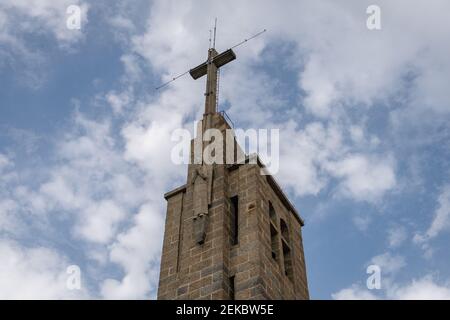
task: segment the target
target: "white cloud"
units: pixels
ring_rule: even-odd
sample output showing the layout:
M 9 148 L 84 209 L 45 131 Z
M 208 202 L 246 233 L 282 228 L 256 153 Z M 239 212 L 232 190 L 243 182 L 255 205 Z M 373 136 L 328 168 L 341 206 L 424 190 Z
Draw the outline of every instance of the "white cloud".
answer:
M 17 205 L 16 202 L 10 199 L 1 199 L 0 197 L 0 232 L 3 231 L 15 230 L 13 229 L 19 227 L 19 223 L 17 220 L 16 216 L 14 214 L 17 209 Z
M 128 102 L 129 104 L 128 96 L 122 93 L 120 94 L 116 94 L 115 92 L 111 92 L 106 95 L 106 99 L 111 106 L 111 109 L 112 107 L 114 113 L 118 114 L 122 113 L 123 108 Z
M 0 233 L 5 232 L 10 234 L 14 234 L 22 229 L 22 225 L 16 214 L 15 214 L 18 208 L 18 205 L 16 201 L 10 197 L 10 193 L 7 187 L 16 182 L 17 176 L 16 172 L 14 170 L 14 163 L 12 159 L 4 154 L 0 153 L 0 223 Z
M 438 198 L 438 208 L 436 209 L 434 218 L 430 226 L 426 232 L 426 238 L 434 238 L 443 231 L 450 228 L 450 185 L 446 185 L 443 189 Z
M 126 54 L 121 57 L 121 60 L 124 66 L 125 72 L 124 78 L 129 81 L 131 82 L 135 81 L 140 80 L 141 76 L 142 76 L 142 72 L 141 68 L 139 64 L 139 60 L 137 56 L 133 54 Z M 128 89 L 127 93 L 128 95 L 132 95 L 132 93 L 130 89 Z M 128 100 L 132 100 L 129 97 Z
M 1 240 L 0 243 L 0 255 L 2 259 L 0 266 L 0 299 L 57 299 L 84 298 L 88 297 L 88 293 L 82 283 L 81 290 L 69 290 L 66 285 L 68 277 L 66 270 L 70 263 L 56 252 L 51 249 L 39 247 L 35 248 L 29 248 L 23 247 L 14 242 Z
M 413 241 L 417 244 L 424 250 L 426 258 L 431 258 L 434 252 L 434 248 L 431 246 L 430 241 L 435 238 L 440 234 L 450 229 L 450 185 L 444 185 L 438 197 L 437 202 L 437 207 L 434 213 L 434 217 L 430 225 L 427 230 L 423 233 L 416 233 L 413 238 Z
M 54 174 L 51 180 L 41 185 L 40 190 L 39 189 L 41 195 L 55 203 L 59 207 L 63 209 L 69 210 L 75 208 L 79 208 L 84 204 L 81 202 L 86 201 L 80 194 L 75 194 L 75 190 L 69 185 L 70 181 L 69 180 L 70 178 L 61 173 L 60 175 Z M 38 206 L 41 205 L 38 203 L 34 203 Z M 66 171 L 67 176 L 70 173 Z
M 328 177 L 320 171 L 320 164 L 325 160 L 341 145 L 340 132 L 333 128 L 327 127 L 325 129 L 321 123 L 311 123 L 306 126 L 304 130 L 298 131 L 294 122 L 290 122 L 280 133 L 280 140 L 288 143 L 280 143 L 280 171 L 278 175 L 283 184 L 294 189 L 295 192 L 300 195 L 311 194 L 316 194 L 326 185 Z
M 325 126 L 320 122 L 314 122 L 307 124 L 303 130 L 297 130 L 295 123 L 289 122 L 282 125 L 281 139 L 280 171 L 278 175 L 283 184 L 288 187 L 292 187 L 298 195 L 316 194 L 326 187 L 332 178 L 339 182 L 336 191 L 336 195 L 360 201 L 366 201 L 375 203 L 381 199 L 385 193 L 392 190 L 396 185 L 396 178 L 394 162 L 391 156 L 380 154 L 351 153 L 352 145 L 346 144 L 344 139 L 346 135 L 355 136 L 355 130 L 345 130 L 342 125 L 334 123 Z M 357 148 L 368 143 L 366 138 L 360 136 L 358 144 L 353 145 Z M 377 148 L 376 143 L 370 148 Z
M 295 50 L 287 63 L 292 71 L 298 68 L 299 87 L 306 92 L 305 108 L 313 114 L 323 118 L 333 117 L 342 107 L 357 105 L 364 108 L 373 106 L 376 101 L 385 101 L 403 90 L 406 75 L 412 72 L 416 75 L 417 93 L 414 106 L 437 109 L 448 113 L 444 102 L 449 100 L 448 92 L 442 85 L 448 77 L 450 65 L 443 53 L 449 51 L 449 43 L 441 40 L 449 37 L 450 27 L 437 22 L 446 20 L 444 8 L 449 5 L 444 1 L 437 0 L 431 2 L 411 5 L 406 1 L 381 1 L 383 30 L 379 32 L 368 31 L 365 24 L 367 4 L 359 1 L 349 1 L 344 4 L 333 2 L 286 1 L 282 8 L 272 1 L 260 2 L 256 8 L 253 3 L 214 3 L 202 1 L 185 2 L 174 6 L 171 1 L 157 2 L 153 5 L 146 33 L 134 39 L 137 52 L 149 60 L 155 69 L 164 73 L 166 79 L 197 64 L 200 56 L 204 58 L 207 45 L 207 31 L 203 38 L 198 36 L 199 30 L 204 30 L 212 24 L 211 18 L 222 12 L 228 12 L 226 17 L 219 19 L 218 46 L 221 50 L 238 42 L 248 35 L 266 27 L 270 32 L 237 50 L 241 71 L 249 61 L 256 62 L 265 45 L 275 41 L 288 41 L 295 45 Z M 225 92 L 239 92 L 239 86 L 254 88 L 241 73 L 240 82 L 224 86 L 224 97 L 230 96 Z M 238 72 L 231 64 L 225 72 L 225 77 L 235 78 L 233 73 Z M 435 18 L 432 24 L 422 14 L 426 11 Z M 254 73 L 256 84 L 262 74 Z M 284 67 L 284 61 L 277 60 L 278 67 Z M 304 68 L 300 69 L 298 61 L 305 62 Z M 242 100 L 254 95 L 239 95 Z M 259 93 L 264 94 L 264 90 L 255 88 Z M 277 80 L 271 79 L 272 86 Z M 250 111 L 254 106 L 247 105 Z
M 392 189 L 396 183 L 395 175 L 391 161 L 384 159 L 370 158 L 364 155 L 358 154 L 352 154 L 335 163 L 330 163 L 328 167 L 330 173 L 342 179 L 340 183 L 340 192 L 357 200 L 363 200 L 376 201 L 387 191 Z
M 89 241 L 101 243 L 108 243 L 115 234 L 120 222 L 127 216 L 123 209 L 117 206 L 115 202 L 111 200 L 104 200 L 93 204 L 86 208 L 82 213 L 83 217 L 80 217 L 80 222 L 75 228 L 74 232 Z
M 436 283 L 431 276 L 426 276 L 418 280 L 414 280 L 409 284 L 400 288 L 396 289 L 392 298 L 396 299 L 407 300 L 450 300 L 450 285 L 440 285 Z
M 44 30 L 52 34 L 59 41 L 61 45 L 65 45 L 79 41 L 84 34 L 77 30 L 72 30 L 68 28 L 66 22 L 69 15 L 65 12 L 70 5 L 78 5 L 81 10 L 81 17 L 82 29 L 87 22 L 87 16 L 88 6 L 85 1 L 75 0 L 60 0 L 56 1 L 46 0 L 7 0 L 0 3 L 0 9 L 4 10 L 9 16 L 8 20 L 3 19 L 3 25 L 7 25 L 8 28 L 12 28 L 12 24 L 14 24 L 14 33 L 25 33 L 36 34 Z M 3 32 L 12 32 L 12 30 L 3 28 Z
M 172 164 L 170 156 L 172 148 L 176 143 L 171 141 L 172 132 L 176 129 L 183 127 L 183 108 L 192 107 L 193 101 L 191 92 L 184 92 L 188 97 L 184 97 L 183 92 L 177 92 L 178 96 L 174 96 L 174 92 L 170 90 L 164 92 L 157 101 L 149 105 L 145 104 L 141 111 L 136 116 L 135 121 L 130 122 L 123 126 L 121 133 L 125 141 L 125 149 L 124 156 L 127 161 L 137 164 L 139 168 L 148 173 L 149 177 L 152 181 L 152 185 L 155 190 L 163 190 L 165 186 L 179 180 L 185 173 L 186 167 Z M 185 103 L 181 102 L 185 98 Z
M 228 12 L 227 17 L 219 19 L 218 49 L 222 50 L 264 27 L 270 31 L 237 51 L 239 66 L 232 62 L 222 73 L 221 99 L 232 104 L 230 112 L 243 123 L 261 126 L 279 126 L 289 139 L 281 146 L 282 166 L 279 176 L 283 184 L 299 195 L 317 194 L 328 186 L 333 179 L 338 182 L 337 195 L 361 201 L 377 202 L 384 194 L 396 187 L 395 160 L 381 149 L 378 137 L 370 135 L 359 120 L 348 120 L 348 105 L 370 108 L 377 100 L 386 100 L 402 88 L 404 74 L 412 70 L 417 73 L 416 84 L 420 88 L 414 99 L 441 112 L 447 111 L 442 102 L 447 101 L 448 91 L 439 84 L 447 83 L 448 60 L 441 52 L 448 52 L 448 42 L 435 40 L 444 39 L 450 29 L 436 21 L 446 19 L 446 11 L 427 4 L 427 12 L 436 17 L 432 25 L 421 29 L 423 5 L 411 6 L 406 2 L 382 2 L 383 12 L 391 12 L 395 19 L 386 19 L 384 29 L 391 32 L 369 33 L 365 27 L 365 8 L 356 1 L 337 6 L 334 2 L 313 2 L 287 1 L 280 10 L 279 4 L 272 1 L 264 4 L 190 1 L 182 2 L 160 1 L 153 4 L 145 33 L 134 36 L 122 60 L 131 83 L 142 74 L 136 57 L 141 55 L 158 72 L 163 73 L 162 82 L 206 60 L 207 30 L 217 13 Z M 123 270 L 123 277 L 103 279 L 100 293 L 107 298 L 142 298 L 154 293 L 163 227 L 163 192 L 185 178 L 185 167 L 173 167 L 170 161 L 170 137 L 173 130 L 185 126 L 187 119 L 199 118 L 203 111 L 203 81 L 180 79 L 164 89 L 158 96 L 134 101 L 130 91 L 110 91 L 107 99 L 117 114 L 133 105 L 137 111 L 124 125 L 112 129 L 111 121 L 92 121 L 79 114 L 74 118 L 74 132 L 59 138 L 57 163 L 49 168 L 50 176 L 37 188 L 17 188 L 15 193 L 30 196 L 20 198 L 20 206 L 48 216 L 58 211 L 58 217 L 70 216 L 74 234 L 93 247 L 91 258 L 97 261 L 109 259 Z M 277 94 L 277 79 L 253 68 L 255 63 L 261 62 L 263 49 L 282 40 L 293 44 L 293 54 L 283 62 L 275 59 L 277 69 L 286 67 L 296 73 L 299 87 L 307 96 L 297 105 L 287 106 L 281 94 Z M 63 14 L 58 8 L 68 2 L 34 1 L 34 8 L 27 8 L 25 0 L 15 3 L 11 1 L 1 5 L 20 16 L 31 17 L 37 24 L 23 23 L 17 27 L 23 33 L 29 33 L 37 25 L 51 33 L 62 46 L 76 44 L 82 37 L 60 28 Z M 19 39 L 11 36 L 11 19 L 0 11 L 0 24 L 7 32 L 0 33 L 0 43 L 7 43 L 11 49 L 7 54 L 18 52 L 34 65 L 41 57 Z M 389 256 L 379 256 L 376 261 L 392 271 L 400 268 L 401 262 Z M 293 120 L 272 120 L 278 114 L 295 119 L 304 109 L 312 116 L 301 126 Z M 338 296 L 372 298 L 372 294 L 350 288 Z M 117 17 L 110 22 L 131 32 L 134 28 L 125 17 Z M 430 230 L 430 235 L 441 232 L 442 213 Z M 425 50 L 431 45 L 439 45 L 440 50 Z M 13 208 L 12 202 L 2 202 L 4 208 Z M 23 260 L 35 260 L 24 253 Z M 199 30 L 205 30 L 205 37 L 199 36 Z M 420 108 L 418 103 L 411 107 Z
M 113 28 L 117 28 L 121 30 L 125 30 L 132 31 L 135 29 L 135 26 L 131 20 L 123 16 L 119 15 L 112 17 L 109 22 Z
M 372 258 L 370 264 L 374 264 L 379 266 L 383 275 L 389 275 L 395 273 L 401 269 L 406 266 L 405 260 L 404 257 L 397 255 L 393 255 L 389 253 L 386 253 L 379 255 Z
M 357 228 L 361 231 L 367 231 L 368 228 L 372 220 L 370 215 L 366 214 L 355 215 L 353 218 L 353 222 Z
M 49 65 L 47 54 L 40 48 L 30 43 L 29 38 L 48 37 L 55 40 L 59 47 L 70 52 L 85 36 L 87 20 L 88 6 L 85 1 L 79 0 L 5 0 L 0 2 L 0 70 L 7 67 L 12 67 L 15 76 L 20 82 L 34 89 L 39 88 L 47 77 Z M 67 28 L 66 20 L 69 16 L 65 10 L 71 5 L 78 5 L 81 10 L 81 30 L 71 30 Z
M 9 166 L 10 166 L 10 161 L 7 156 L 0 153 L 0 174 L 3 170 L 3 169 Z
M 450 300 L 450 285 L 436 283 L 430 274 L 418 280 L 414 279 L 403 285 L 399 285 L 391 284 L 391 287 L 384 291 L 374 290 L 369 290 L 356 284 L 332 294 L 332 298 L 338 300 L 364 300 L 383 299 L 406 300 Z
M 337 292 L 332 294 L 332 298 L 335 300 L 374 300 L 378 299 L 376 295 L 369 291 L 370 290 L 363 289 L 356 285 L 341 290 Z
M 109 120 L 94 121 L 75 111 L 72 124 L 56 142 L 57 152 L 54 156 L 55 162 L 50 164 L 45 170 L 49 174 L 42 182 L 36 181 L 36 186 L 32 187 L 20 180 L 6 185 L 4 189 L 0 189 L 0 225 L 2 230 L 14 232 L 21 227 L 22 222 L 32 220 L 34 229 L 39 225 L 47 240 L 55 236 L 54 223 L 61 222 L 67 223 L 72 237 L 63 242 L 75 247 L 81 239 L 81 247 L 86 248 L 85 257 L 90 263 L 97 262 L 104 268 L 116 264 L 124 275 L 117 278 L 103 278 L 101 273 L 96 275 L 98 282 L 90 285 L 98 286 L 98 295 L 107 298 L 147 298 L 155 295 L 155 289 L 159 267 L 159 261 L 164 224 L 163 214 L 164 204 L 163 194 L 170 188 L 166 185 L 176 175 L 168 163 L 163 166 L 151 166 L 144 164 L 146 157 L 142 158 L 142 168 L 127 160 L 127 141 L 122 136 L 113 134 Z M 140 147 L 132 155 L 137 156 L 140 151 L 147 155 L 147 149 Z M 34 230 L 33 239 L 39 239 L 41 235 Z M 125 144 L 122 148 L 117 146 L 123 139 Z M 148 156 L 157 160 L 157 154 Z M 160 141 L 155 140 L 155 148 Z M 23 259 L 31 259 L 27 254 Z M 7 160 L 2 160 L 6 167 Z M 128 135 L 126 139 L 134 139 Z
M 379 266 L 381 270 L 381 288 L 370 290 L 358 283 L 353 284 L 347 288 L 342 289 L 331 295 L 333 299 L 340 300 L 358 300 L 381 299 L 410 300 L 443 299 L 450 299 L 450 282 L 444 283 L 437 283 L 431 274 L 426 275 L 421 278 L 399 283 L 395 281 L 398 272 L 407 265 L 403 256 L 392 254 L 386 251 L 386 253 L 373 257 L 368 264 L 374 264 Z
M 237 36 L 248 30 L 249 34 L 259 31 L 258 24 L 270 30 L 244 47 L 237 49 L 238 60 L 225 67 L 221 76 L 221 101 L 230 103 L 229 115 L 238 117 L 240 123 L 255 126 L 281 128 L 281 169 L 279 175 L 282 184 L 299 195 L 316 194 L 327 187 L 332 178 L 340 181 L 337 194 L 362 201 L 376 202 L 396 186 L 396 180 L 393 155 L 384 155 L 381 150 L 371 151 L 379 145 L 380 139 L 363 132 L 364 127 L 341 119 L 343 103 L 347 101 L 360 102 L 370 105 L 382 90 L 389 88 L 390 81 L 381 81 L 386 75 L 375 66 L 366 62 L 364 54 L 373 59 L 373 45 L 364 46 L 368 34 L 364 24 L 358 28 L 358 6 L 339 7 L 330 1 L 320 5 L 303 2 L 287 2 L 281 10 L 274 10 L 274 3 L 268 2 L 255 8 L 246 3 L 235 4 L 228 10 L 228 4 L 215 4 L 194 2 L 173 6 L 168 2 L 158 2 L 153 5 L 146 32 L 133 38 L 134 52 L 145 58 L 155 71 L 163 74 L 162 82 L 204 60 L 207 43 L 197 36 L 197 30 L 210 22 L 207 13 L 197 17 L 198 8 L 211 15 L 220 10 L 226 10 L 230 12 L 227 18 L 219 21 L 219 50 L 240 40 Z M 288 63 L 274 59 L 271 63 L 278 63 L 280 68 L 288 68 L 298 74 L 300 80 L 299 84 L 309 95 L 304 103 L 310 111 L 323 109 L 321 116 L 334 120 L 330 122 L 314 121 L 307 123 L 303 129 L 298 129 L 294 121 L 274 121 L 275 114 L 299 115 L 298 106 L 286 105 L 285 99 L 276 89 L 278 80 L 251 67 L 260 60 L 264 47 L 279 39 L 297 44 Z M 179 79 L 165 89 L 154 106 L 148 108 L 163 110 L 176 108 L 183 116 L 194 110 L 199 117 L 202 111 L 202 97 L 191 92 L 203 92 L 192 79 Z M 148 144 L 151 140 L 145 134 L 154 134 L 155 123 L 148 128 L 130 127 L 126 133 L 143 137 L 141 141 L 136 140 L 137 145 Z M 320 26 L 321 20 L 288 18 L 301 10 L 307 16 L 321 16 L 328 24 Z M 294 61 L 300 56 L 307 56 L 305 69 L 300 70 Z M 358 60 L 347 53 L 353 51 L 355 45 L 347 37 L 358 40 Z M 185 107 L 174 105 L 167 99 L 170 92 L 171 100 L 181 96 Z M 385 64 L 379 61 L 383 69 L 391 70 L 392 60 Z M 153 113 L 152 119 L 165 117 L 164 112 Z M 352 144 L 344 139 L 344 135 L 351 136 Z M 365 17 L 365 10 L 361 10 L 361 18 Z M 329 56 L 337 49 L 338 55 Z M 190 91 L 189 96 L 185 92 L 187 87 Z M 395 61 L 399 68 L 402 63 Z M 333 112 L 326 111 L 332 106 Z M 384 45 L 384 40 L 376 40 Z M 315 30 L 308 33 L 303 30 Z M 395 72 L 395 78 L 401 75 Z M 343 30 L 346 36 L 343 40 Z
M 388 242 L 390 247 L 393 248 L 399 247 L 403 242 L 407 239 L 408 235 L 406 228 L 403 226 L 395 226 L 397 227 L 393 227 L 388 230 Z
M 417 81 L 432 81 L 425 71 L 441 65 L 450 66 L 442 55 L 426 48 L 437 43 L 436 39 L 444 39 L 450 28 L 433 23 L 422 29 L 424 4 L 413 6 L 404 1 L 392 2 L 381 1 L 384 29 L 379 32 L 371 32 L 365 27 L 366 7 L 356 0 L 339 5 L 330 1 L 319 3 L 295 1 L 285 3 L 281 11 L 273 2 L 266 2 L 255 7 L 249 3 L 229 4 L 213 4 L 206 2 L 188 2 L 180 6 L 172 6 L 170 2 L 154 3 L 146 32 L 133 40 L 136 52 L 146 58 L 156 71 L 164 74 L 163 81 L 199 63 L 207 45 L 205 39 L 196 36 L 199 30 L 210 24 L 209 17 L 220 11 L 230 12 L 225 19 L 219 19 L 219 50 L 240 40 L 239 34 L 256 32 L 255 26 L 261 25 L 269 31 L 246 46 L 237 49 L 238 60 L 222 70 L 221 100 L 231 102 L 230 114 L 246 124 L 268 126 L 273 126 L 272 117 L 276 114 L 292 114 L 297 107 L 284 104 L 283 99 L 276 94 L 277 80 L 249 66 L 260 61 L 262 49 L 275 42 L 286 41 L 294 44 L 293 52 L 286 62 L 276 59 L 265 63 L 277 64 L 278 69 L 286 68 L 297 73 L 299 87 L 307 93 L 303 105 L 308 111 L 322 119 L 339 119 L 352 111 L 346 107 L 371 108 L 379 102 L 390 104 L 390 98 L 403 95 L 405 76 L 413 71 Z M 372 153 L 367 150 L 382 143 L 378 136 L 362 139 L 367 133 L 356 123 L 348 123 L 353 144 L 341 141 L 338 147 L 351 149 L 334 155 L 332 150 L 327 150 L 308 133 L 310 129 L 289 131 L 289 122 L 274 124 L 284 130 L 291 141 L 282 153 L 282 170 L 279 174 L 284 185 L 293 188 L 298 195 L 316 194 L 326 187 L 331 177 L 340 180 L 338 195 L 364 201 L 377 202 L 386 193 L 396 187 L 395 160 L 393 154 Z M 437 21 L 446 19 L 445 13 L 426 3 L 427 10 L 431 10 Z M 444 102 L 447 91 L 437 86 L 432 86 L 441 93 L 433 95 Z M 180 94 L 180 87 L 175 82 L 169 89 L 174 96 Z M 430 93 L 420 89 L 421 99 L 431 101 Z M 341 136 L 347 132 L 345 128 L 337 127 L 336 133 Z M 179 79 L 185 87 L 195 81 Z M 411 28 L 417 31 L 418 36 L 411 37 Z M 302 19 L 298 19 L 298 12 L 302 12 Z M 441 1 L 435 1 L 441 6 L 446 5 Z M 301 62 L 305 62 L 304 68 L 300 68 Z M 414 104 L 413 108 L 420 108 L 419 104 Z M 441 41 L 439 46 L 448 46 Z M 320 161 L 321 155 L 327 162 Z M 362 147 L 366 141 L 367 148 Z
M 112 246 L 110 253 L 111 261 L 120 264 L 125 269 L 125 275 L 121 281 L 113 279 L 107 279 L 103 284 L 101 290 L 103 297 L 110 299 L 139 298 L 150 297 L 150 293 L 155 298 L 155 291 L 157 283 L 157 277 L 159 273 L 159 259 L 161 252 L 164 220 L 160 213 L 161 207 L 156 206 L 150 204 L 146 204 L 141 207 L 139 213 L 133 218 L 133 226 L 118 235 L 117 240 Z

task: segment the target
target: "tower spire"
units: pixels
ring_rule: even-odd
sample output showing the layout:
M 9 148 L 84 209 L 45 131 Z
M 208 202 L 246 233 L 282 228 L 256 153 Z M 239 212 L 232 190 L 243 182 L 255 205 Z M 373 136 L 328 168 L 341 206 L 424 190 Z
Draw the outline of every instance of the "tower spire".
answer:
M 207 61 L 189 71 L 190 74 L 195 80 L 205 75 L 207 76 L 206 83 L 205 99 L 204 118 L 206 119 L 204 128 L 206 129 L 211 127 L 211 121 L 210 117 L 217 112 L 217 90 L 218 72 L 219 68 L 236 59 L 236 55 L 231 48 L 219 54 L 214 47 L 215 41 L 215 35 L 214 37 L 213 47 L 208 49 L 208 54 Z
M 213 63 L 214 59 L 218 54 L 214 47 L 208 50 L 207 73 L 206 87 L 205 96 L 205 109 L 204 114 L 207 115 L 213 114 L 217 112 L 216 100 L 217 88 L 217 79 L 218 67 Z

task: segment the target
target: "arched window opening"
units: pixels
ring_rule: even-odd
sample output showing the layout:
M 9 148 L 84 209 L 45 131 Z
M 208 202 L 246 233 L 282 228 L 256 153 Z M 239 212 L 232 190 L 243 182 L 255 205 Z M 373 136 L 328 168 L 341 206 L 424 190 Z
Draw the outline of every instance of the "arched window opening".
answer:
M 293 281 L 293 271 L 292 262 L 291 245 L 290 241 L 288 225 L 287 225 L 286 221 L 280 218 L 280 223 L 282 246 L 283 255 L 284 271 L 286 276 L 292 281 Z
M 276 218 L 276 213 L 274 208 L 271 202 L 269 200 L 269 223 L 270 227 L 271 249 L 271 255 L 274 260 L 278 261 L 279 259 L 279 236 L 276 224 L 277 219 Z
M 288 242 L 289 242 L 289 231 L 286 222 L 282 219 L 280 219 L 280 224 L 281 234 L 284 239 Z

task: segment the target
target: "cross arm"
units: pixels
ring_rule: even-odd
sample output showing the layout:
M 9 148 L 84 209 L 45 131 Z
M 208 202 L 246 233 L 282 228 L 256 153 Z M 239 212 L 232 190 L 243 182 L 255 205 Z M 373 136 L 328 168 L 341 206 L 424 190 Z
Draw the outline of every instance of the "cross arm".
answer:
M 220 54 L 213 58 L 212 63 L 214 63 L 217 68 L 219 68 L 224 65 L 236 59 L 236 56 L 232 49 L 228 49 Z M 209 62 L 205 62 L 190 70 L 189 71 L 190 74 L 194 80 L 195 80 L 203 76 L 207 73 L 207 63 Z
M 190 74 L 194 80 L 195 80 L 201 77 L 207 73 L 207 62 L 205 62 L 190 70 L 189 71 Z
M 233 51 L 232 49 L 229 49 L 214 57 L 213 62 L 216 66 L 218 68 L 236 59 L 236 55 Z

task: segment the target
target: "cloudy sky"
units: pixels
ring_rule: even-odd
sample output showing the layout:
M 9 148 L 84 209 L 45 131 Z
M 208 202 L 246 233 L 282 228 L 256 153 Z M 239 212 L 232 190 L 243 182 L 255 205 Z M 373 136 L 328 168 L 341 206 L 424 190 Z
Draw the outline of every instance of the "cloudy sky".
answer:
M 371 299 L 450 298 L 450 125 L 450 30 L 448 1 L 282 1 L 175 1 L 1 0 L 0 11 L 0 298 L 155 298 L 165 216 L 163 193 L 185 182 L 186 167 L 170 162 L 171 134 L 177 128 L 194 129 L 193 121 L 202 117 L 204 81 L 184 77 L 156 92 L 155 86 L 206 60 L 209 30 L 218 17 L 217 50 L 222 51 L 265 28 L 269 31 L 235 50 L 238 59 L 221 70 L 220 109 L 225 110 L 238 128 L 279 128 L 281 140 L 278 179 L 306 221 L 304 242 L 311 298 L 320 299 Z M 68 30 L 66 9 L 74 4 L 82 8 L 81 30 Z M 372 3 L 381 7 L 381 30 L 368 30 L 366 9 Z M 76 264 L 81 270 L 82 290 L 68 290 L 66 268 Z M 368 290 L 366 267 L 375 264 L 381 268 L 381 290 Z

